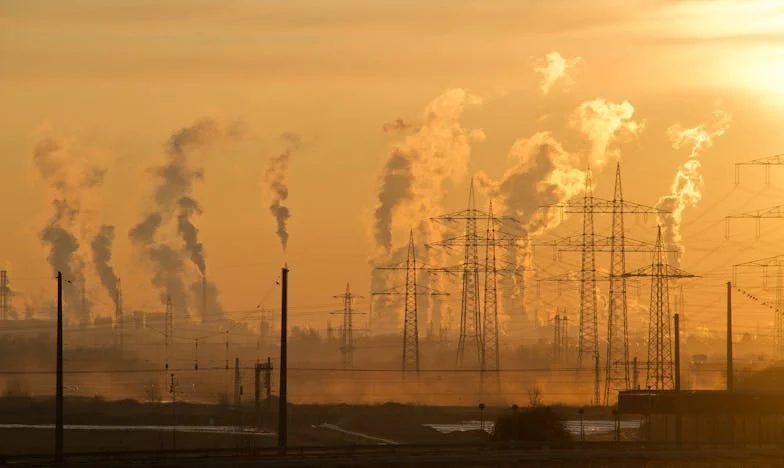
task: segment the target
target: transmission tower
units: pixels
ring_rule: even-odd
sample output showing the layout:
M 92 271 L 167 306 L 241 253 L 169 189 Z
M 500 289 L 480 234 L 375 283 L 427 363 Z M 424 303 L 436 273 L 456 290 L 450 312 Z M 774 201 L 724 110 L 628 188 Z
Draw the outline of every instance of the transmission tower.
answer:
M 484 293 L 484 317 L 482 333 L 482 342 L 481 371 L 500 371 L 498 319 L 496 254 L 495 250 L 496 234 L 495 222 L 493 216 L 493 205 L 490 201 L 488 213 L 486 255 L 484 269 L 485 276 Z
M 608 313 L 604 403 L 609 406 L 611 395 L 618 391 L 630 389 L 628 321 L 627 294 L 625 252 L 625 239 L 623 205 L 623 195 L 620 162 L 618 162 L 616 168 L 615 186 L 613 202 L 609 289 L 608 294 Z M 620 366 L 616 365 L 620 361 Z
M 625 277 L 651 277 L 651 291 L 649 311 L 648 350 L 648 366 L 646 382 L 647 388 L 653 390 L 669 390 L 674 388 L 673 373 L 671 322 L 669 295 L 669 281 L 673 279 L 692 278 L 696 276 L 667 264 L 666 258 L 661 235 L 661 226 L 658 225 L 656 246 L 651 265 L 630 273 L 624 273 Z
M 776 273 L 775 294 L 775 301 L 773 305 L 764 303 L 772 308 L 774 315 L 774 326 L 775 330 L 774 345 L 775 352 L 778 359 L 784 358 L 784 255 L 776 255 L 778 256 L 769 257 L 733 265 L 733 284 L 737 285 L 737 269 L 747 267 L 762 268 L 762 284 L 763 288 L 767 288 L 768 269 L 775 268 Z
M 416 267 L 416 259 L 413 232 L 411 229 L 406 266 L 405 304 L 403 334 L 402 370 L 419 372 L 420 362 L 419 353 L 418 317 L 417 300 Z
M 479 278 L 483 266 L 486 271 L 488 265 L 479 265 L 479 247 L 491 248 L 495 258 L 495 248 L 517 246 L 519 238 L 502 232 L 495 231 L 495 223 L 518 222 L 512 218 L 496 216 L 477 210 L 475 206 L 474 187 L 472 179 L 470 187 L 467 210 L 435 217 L 434 221 L 451 223 L 459 221 L 465 222 L 465 235 L 430 243 L 428 247 L 464 248 L 464 262 L 457 267 L 430 268 L 432 272 L 462 273 L 462 288 L 460 326 L 457 354 L 457 367 L 466 366 L 466 352 L 474 357 L 473 361 L 482 367 L 484 362 L 484 349 L 482 313 L 480 303 Z M 481 220 L 493 225 L 491 231 L 494 237 L 492 241 L 478 234 L 478 224 Z M 518 272 L 507 268 L 500 269 L 496 266 L 493 270 L 496 274 L 503 271 L 518 274 Z M 491 307 L 497 311 L 497 296 L 491 300 Z M 498 349 L 497 333 L 490 344 Z M 491 322 L 495 322 L 497 327 L 497 318 L 491 318 Z M 492 289 L 497 292 L 497 286 Z M 497 317 L 496 311 L 493 316 Z
M 625 238 L 624 214 L 666 214 L 664 210 L 623 200 L 620 163 L 617 162 L 614 195 L 612 201 L 596 197 L 592 193 L 591 170 L 587 169 L 585 193 L 581 201 L 576 200 L 561 204 L 548 206 L 559 208 L 562 213 L 583 213 L 583 231 L 581 236 L 574 236 L 552 244 L 560 250 L 578 250 L 582 253 L 580 276 L 580 304 L 578 348 L 578 368 L 585 362 L 593 363 L 594 370 L 594 381 L 599 382 L 600 366 L 596 365 L 599 349 L 596 285 L 598 280 L 595 262 L 595 253 L 601 251 L 610 252 L 609 296 L 608 309 L 607 361 L 605 365 L 605 383 L 604 402 L 609 403 L 609 391 L 607 387 L 629 388 L 628 347 L 627 308 L 625 272 L 625 257 L 627 252 L 650 252 L 655 249 L 650 244 Z M 612 214 L 612 231 L 609 237 L 595 234 L 593 218 L 595 214 Z M 600 384 L 595 384 L 593 402 L 600 403 Z M 614 362 L 623 362 L 620 368 L 615 367 Z M 614 358 L 623 355 L 621 359 Z
M 479 279 L 477 220 L 475 204 L 473 179 L 470 186 L 466 223 L 462 286 L 460 326 L 457 355 L 458 366 L 463 366 L 465 357 L 465 349 L 467 345 L 476 349 L 477 360 L 481 362 L 481 345 Z
M 735 184 L 740 185 L 740 171 L 742 166 L 763 166 L 765 169 L 765 181 L 766 185 L 770 185 L 770 168 L 773 166 L 779 166 L 784 165 L 784 154 L 780 154 L 771 156 L 753 159 L 745 162 L 735 163 Z
M 169 350 L 171 343 L 173 339 L 173 310 L 171 297 L 167 295 L 164 317 L 165 361 L 165 369 L 169 369 Z
M 8 277 L 6 269 L 5 270 L 0 271 L 0 320 L 3 321 L 8 320 L 10 313 L 10 295 L 11 295 Z
M 334 297 L 343 301 L 344 307 L 342 312 L 343 322 L 340 330 L 341 344 L 340 348 L 342 359 L 342 364 L 344 369 L 348 369 L 353 368 L 354 358 L 354 351 L 355 351 L 353 334 L 354 330 L 353 321 L 353 317 L 356 313 L 353 309 L 353 301 L 363 297 L 355 295 L 350 292 L 350 286 L 347 282 L 345 294 Z
M 728 216 L 725 217 L 725 236 L 728 240 L 730 236 L 730 219 L 753 219 L 755 222 L 755 234 L 756 238 L 760 237 L 762 219 L 780 219 L 784 218 L 784 205 L 780 205 L 758 210 L 746 212 Z
M 582 234 L 583 246 L 581 258 L 579 325 L 577 366 L 582 368 L 583 360 L 592 359 L 599 355 L 599 350 L 597 313 L 598 306 L 596 286 L 595 248 L 594 237 L 594 210 L 591 173 L 590 168 L 586 174 L 585 192 L 583 199 L 583 221 Z M 599 399 L 598 389 L 597 387 L 594 401 L 598 403 Z
M 404 296 L 404 311 L 402 361 L 402 372 L 419 372 L 420 367 L 418 313 L 417 296 L 445 296 L 450 294 L 417 285 L 417 272 L 423 270 L 427 271 L 440 270 L 417 265 L 413 229 L 410 233 L 407 260 L 402 264 L 378 267 L 375 269 L 384 270 L 404 270 L 406 274 L 405 286 L 402 292 L 396 289 L 381 291 L 371 292 L 372 295 L 387 295 Z

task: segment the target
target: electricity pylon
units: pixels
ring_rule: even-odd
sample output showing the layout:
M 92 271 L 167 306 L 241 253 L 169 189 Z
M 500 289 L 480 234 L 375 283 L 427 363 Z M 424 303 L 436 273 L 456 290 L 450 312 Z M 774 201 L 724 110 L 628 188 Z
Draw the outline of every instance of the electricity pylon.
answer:
M 610 259 L 610 272 L 608 298 L 608 308 L 607 341 L 605 369 L 604 405 L 610 405 L 611 395 L 621 390 L 629 390 L 631 385 L 629 362 L 627 287 L 626 278 L 622 275 L 626 274 L 626 246 L 624 225 L 623 196 L 620 161 L 616 167 L 615 187 L 613 199 L 612 227 Z M 620 368 L 616 363 L 620 361 Z
M 482 344 L 481 371 L 500 371 L 498 317 L 497 296 L 497 277 L 495 243 L 496 233 L 495 223 L 493 217 L 493 206 L 491 201 L 489 207 L 489 217 L 487 225 L 487 236 L 486 255 L 484 269 L 485 276 L 484 299 L 484 317 L 482 335 Z
M 334 298 L 342 300 L 344 305 L 342 313 L 343 321 L 340 332 L 341 340 L 341 344 L 340 348 L 343 368 L 348 369 L 353 368 L 354 358 L 354 351 L 355 351 L 353 334 L 354 330 L 353 321 L 353 315 L 357 313 L 353 309 L 353 301 L 363 297 L 352 294 L 350 290 L 350 285 L 347 281 L 345 294 L 334 296 Z
M 774 346 L 776 357 L 780 359 L 784 358 L 784 255 L 778 255 L 733 265 L 733 284 L 737 285 L 737 270 L 740 268 L 753 267 L 762 269 L 762 284 L 763 288 L 767 288 L 768 269 L 775 268 L 776 274 L 775 297 L 775 302 L 771 307 L 774 313 L 774 317 L 775 339 Z
M 730 219 L 755 219 L 755 234 L 756 238 L 760 238 L 761 224 L 761 219 L 784 219 L 784 205 L 778 205 L 773 207 L 731 215 L 725 217 L 725 238 L 729 239 L 730 235 Z
M 470 353 L 476 348 L 475 360 L 481 370 L 497 370 L 500 361 L 496 357 L 499 349 L 497 317 L 497 278 L 499 274 L 519 274 L 515 269 L 497 265 L 496 248 L 517 248 L 520 238 L 496 229 L 505 222 L 517 222 L 514 218 L 495 216 L 492 212 L 492 205 L 488 213 L 475 209 L 473 181 L 469 193 L 469 209 L 433 218 L 434 221 L 445 222 L 465 221 L 466 227 L 465 235 L 446 239 L 428 244 L 428 248 L 441 247 L 449 248 L 460 247 L 464 249 L 464 260 L 462 264 L 452 267 L 432 268 L 431 272 L 462 273 L 462 290 L 460 332 L 457 353 L 457 367 L 465 367 L 467 345 Z M 484 301 L 480 306 L 479 280 L 481 270 L 485 275 Z M 477 231 L 479 221 L 486 221 L 488 225 L 487 236 L 480 236 Z M 486 248 L 484 264 L 479 263 L 479 248 Z M 481 306 L 486 307 L 483 314 Z M 485 329 L 490 335 L 486 336 Z
M 578 345 L 578 368 L 585 362 L 593 363 L 595 372 L 594 381 L 600 383 L 598 362 L 599 348 L 596 284 L 598 280 L 595 262 L 596 251 L 609 251 L 610 259 L 608 317 L 608 353 L 605 365 L 605 387 L 613 385 L 628 389 L 630 384 L 628 363 L 617 369 L 613 362 L 628 362 L 628 340 L 626 286 L 624 276 L 626 251 L 651 252 L 650 244 L 629 240 L 624 236 L 624 214 L 665 214 L 664 210 L 623 200 L 620 163 L 617 162 L 614 195 L 612 201 L 593 196 L 590 167 L 586 173 L 586 184 L 583 200 L 573 200 L 566 203 L 547 206 L 558 208 L 564 213 L 583 213 L 583 230 L 578 242 L 576 235 L 558 246 L 563 250 L 573 247 L 581 252 L 579 328 Z M 610 237 L 598 235 L 594 232 L 594 214 L 612 214 L 612 231 Z M 594 403 L 600 403 L 600 384 L 595 382 Z M 605 388 L 604 403 L 609 403 L 609 391 Z M 623 355 L 622 359 L 615 359 L 614 355 Z
M 780 166 L 784 165 L 784 154 L 779 154 L 771 156 L 758 158 L 743 162 L 735 163 L 735 184 L 740 185 L 740 170 L 742 166 L 763 166 L 765 169 L 765 184 L 770 185 L 770 168 L 773 166 Z
M 661 235 L 661 226 L 658 226 L 656 246 L 651 265 L 629 273 L 625 273 L 624 277 L 651 277 L 651 292 L 649 310 L 648 350 L 648 366 L 646 382 L 647 388 L 651 390 L 669 390 L 674 388 L 671 325 L 672 318 L 670 313 L 669 292 L 669 281 L 673 279 L 692 278 L 696 276 L 667 264 L 666 258 Z
M 454 273 L 458 269 L 462 275 L 462 288 L 460 323 L 460 328 L 457 351 L 457 367 L 464 367 L 467 352 L 474 356 L 472 360 L 482 367 L 483 363 L 483 349 L 482 314 L 480 300 L 480 272 L 482 268 L 479 261 L 479 247 L 487 247 L 510 246 L 517 245 L 516 239 L 512 236 L 502 234 L 489 242 L 487 237 L 480 236 L 478 232 L 478 222 L 483 221 L 493 224 L 514 220 L 508 217 L 498 217 L 476 209 L 473 179 L 470 185 L 467 209 L 459 212 L 447 214 L 432 218 L 433 221 L 446 223 L 465 222 L 465 235 L 443 240 L 429 244 L 428 247 L 462 247 L 464 255 L 463 263 L 458 268 L 444 267 L 430 271 Z
M 419 292 L 417 282 L 417 271 L 423 269 L 427 272 L 428 268 L 417 267 L 413 229 L 410 233 L 407 259 L 404 265 L 384 266 L 376 268 L 380 270 L 406 270 L 406 280 L 404 292 L 394 291 L 371 292 L 372 295 L 404 295 L 405 301 L 403 330 L 402 367 L 402 372 L 419 372 L 420 368 L 418 313 L 417 295 L 438 296 L 449 295 L 426 287 L 427 292 Z

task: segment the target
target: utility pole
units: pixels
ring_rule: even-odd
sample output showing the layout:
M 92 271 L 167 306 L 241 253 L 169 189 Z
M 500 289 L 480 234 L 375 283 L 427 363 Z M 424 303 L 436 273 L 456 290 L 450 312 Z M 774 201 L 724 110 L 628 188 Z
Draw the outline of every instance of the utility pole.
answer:
M 673 317 L 674 321 L 674 365 L 675 369 L 674 376 L 674 389 L 677 391 L 681 390 L 680 359 L 680 327 L 679 323 L 680 313 L 675 313 Z
M 169 352 L 170 342 L 173 338 L 173 310 L 171 298 L 170 296 L 167 296 L 165 308 L 164 319 L 164 328 L 165 350 L 165 369 L 168 370 L 169 368 Z
M 279 393 L 278 436 L 278 453 L 285 456 L 287 445 L 287 297 L 288 269 L 285 265 L 282 269 L 281 280 L 281 331 L 280 354 L 280 374 Z
M 726 387 L 727 391 L 734 391 L 733 353 L 732 332 L 732 310 L 731 289 L 732 285 L 731 281 L 726 283 L 727 289 L 727 334 L 726 338 L 727 352 L 727 364 L 726 362 L 727 370 Z
M 63 418 L 64 396 L 63 367 L 63 281 L 62 272 L 57 272 L 57 309 L 56 354 L 56 412 L 55 435 L 55 463 L 62 464 L 64 460 L 64 423 Z
M 2 270 L 0 273 L 0 321 L 4 321 L 8 319 L 10 314 L 10 289 L 8 279 L 8 275 L 6 270 Z
M 239 409 L 241 402 L 242 389 L 241 380 L 240 368 L 239 363 L 239 357 L 235 358 L 234 375 L 234 404 L 235 408 Z
M 178 384 L 175 378 L 175 374 L 171 372 L 170 377 L 170 392 L 172 396 L 172 450 L 176 449 L 176 429 L 177 425 L 176 414 L 176 400 L 177 386 Z

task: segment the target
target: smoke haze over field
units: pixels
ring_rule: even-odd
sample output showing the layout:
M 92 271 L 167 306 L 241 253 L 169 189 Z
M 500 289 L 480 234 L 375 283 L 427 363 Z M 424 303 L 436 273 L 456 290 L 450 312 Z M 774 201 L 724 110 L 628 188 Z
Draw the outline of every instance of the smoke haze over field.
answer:
M 621 161 L 625 201 L 670 210 L 667 216 L 627 216 L 624 238 L 654 241 L 657 223 L 673 253 L 668 262 L 698 276 L 671 289 L 670 308 L 683 313 L 682 332 L 696 341 L 688 348 L 700 355 L 723 331 L 724 287 L 731 278 L 748 293 L 733 303 L 734 325 L 750 359 L 775 360 L 775 287 L 759 268 L 733 275 L 733 265 L 781 254 L 784 240 L 777 220 L 741 220 L 728 240 L 724 217 L 782 205 L 784 167 L 744 165 L 736 185 L 734 164 L 784 153 L 780 124 L 784 116 L 784 15 L 774 1 L 732 0 L 545 2 L 408 2 L 152 2 L 80 0 L 78 9 L 71 2 L 41 1 L 3 3 L 0 86 L 0 264 L 8 264 L 13 292 L 10 303 L 18 316 L 47 321 L 55 317 L 55 271 L 63 272 L 66 322 L 93 330 L 107 349 L 121 347 L 113 303 L 121 277 L 125 328 L 140 335 L 125 341 L 126 355 L 139 353 L 159 367 L 166 352 L 161 324 L 154 325 L 171 297 L 176 318 L 169 358 L 190 369 L 198 354 L 204 366 L 221 366 L 236 353 L 249 363 L 276 354 L 277 338 L 256 331 L 278 327 L 280 262 L 290 266 L 289 324 L 323 340 L 291 361 L 298 366 L 338 367 L 342 304 L 332 299 L 347 284 L 365 298 L 354 304 L 357 367 L 400 369 L 405 296 L 404 271 L 377 271 L 374 267 L 404 263 L 409 235 L 413 230 L 419 271 L 417 307 L 423 369 L 453 368 L 460 322 L 463 250 L 431 245 L 466 232 L 462 221 L 433 222 L 432 217 L 464 211 L 472 178 L 476 188 L 476 208 L 519 220 L 499 225 L 499 236 L 520 238 L 518 245 L 497 251 L 500 277 L 501 368 L 538 369 L 517 384 L 537 383 L 555 393 L 572 391 L 550 373 L 557 314 L 568 317 L 568 342 L 579 341 L 580 287 L 581 253 L 544 248 L 563 238 L 581 239 L 583 216 L 546 206 L 581 202 L 589 167 L 596 198 L 611 200 L 615 162 Z M 628 281 L 628 328 L 640 362 L 646 362 L 650 284 Z M 357 388 L 357 399 L 372 400 L 365 392 L 400 383 L 341 372 L 328 386 L 331 399 Z M 611 234 L 612 210 L 606 206 L 593 217 L 597 238 Z M 627 271 L 651 265 L 648 252 L 627 252 Z M 607 252 L 596 252 L 597 275 L 605 278 L 611 262 Z M 194 344 L 212 333 L 222 333 L 208 352 Z M 603 341 L 608 307 L 599 303 L 598 326 Z M 10 323 L 6 325 L 49 331 L 51 323 Z M 477 397 L 468 378 L 460 396 Z M 608 282 L 598 281 L 599 297 L 608 297 Z M 393 388 L 388 393 L 402 398 L 414 390 Z M 438 393 L 450 393 L 448 386 L 429 381 Z M 336 338 L 326 341 L 328 321 Z

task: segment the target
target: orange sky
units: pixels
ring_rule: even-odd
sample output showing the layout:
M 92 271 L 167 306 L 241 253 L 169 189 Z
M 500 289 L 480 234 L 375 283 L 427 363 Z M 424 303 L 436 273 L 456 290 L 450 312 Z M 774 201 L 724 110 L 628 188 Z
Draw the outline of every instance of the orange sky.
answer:
M 194 191 L 205 211 L 195 222 L 204 242 L 210 277 L 220 286 L 224 307 L 230 311 L 251 308 L 261 301 L 277 304 L 274 281 L 283 260 L 262 178 L 268 159 L 284 149 L 277 136 L 289 130 L 308 141 L 292 158 L 288 176 L 291 216 L 288 261 L 292 268 L 292 303 L 300 308 L 293 321 L 323 327 L 327 311 L 341 308 L 331 297 L 342 292 L 347 281 L 361 294 L 369 289 L 368 258 L 374 254 L 372 219 L 377 203 L 380 170 L 396 137 L 383 134 L 382 124 L 398 117 L 417 122 L 428 103 L 449 88 L 464 88 L 482 97 L 483 103 L 465 110 L 459 123 L 466 129 L 483 129 L 484 141 L 472 143 L 465 176 L 444 186 L 446 211 L 462 209 L 469 175 L 480 170 L 498 179 L 511 164 L 507 156 L 514 141 L 548 129 L 571 152 L 586 157 L 591 147 L 566 122 L 580 103 L 598 98 L 617 103 L 627 100 L 645 129 L 616 148 L 624 161 L 626 198 L 650 205 L 667 192 L 677 167 L 685 161 L 689 150 L 671 148 L 666 129 L 675 123 L 690 128 L 709 121 L 716 104 L 732 116 L 731 127 L 703 155 L 704 199 L 684 213 L 685 269 L 706 276 L 685 287 L 696 327 L 720 323 L 720 310 L 702 310 L 700 306 L 715 306 L 731 264 L 778 253 L 782 239 L 775 222 L 763 223 L 763 236 L 755 241 L 752 223 L 736 222 L 729 242 L 724 239 L 723 215 L 780 203 L 784 172 L 773 169 L 772 187 L 763 187 L 762 170 L 747 169 L 739 187 L 734 187 L 732 162 L 783 152 L 780 126 L 784 105 L 784 3 L 777 1 L 597 1 L 584 5 L 569 1 L 390 1 L 268 2 L 246 1 L 97 1 L 0 1 L 0 185 L 4 201 L 0 205 L 0 262 L 7 264 L 14 287 L 29 296 L 54 292 L 45 250 L 37 235 L 50 216 L 49 193 L 32 166 L 33 147 L 45 135 L 71 142 L 75 151 L 108 170 L 104 184 L 90 195 L 89 226 L 111 223 L 118 227 L 114 265 L 123 281 L 127 307 L 158 308 L 157 296 L 149 286 L 149 273 L 128 241 L 127 231 L 142 218 L 154 187 L 146 169 L 164 162 L 163 144 L 172 132 L 206 116 L 246 124 L 243 141 L 214 146 L 204 156 L 205 182 Z M 568 86 L 562 79 L 544 96 L 532 60 L 554 51 L 567 58 L 581 57 Z M 770 322 L 769 313 L 741 305 L 741 330 Z M 110 314 L 110 301 L 94 278 L 88 286 L 98 314 Z M 610 170 L 596 175 L 599 195 L 609 197 Z M 652 236 L 649 228 L 632 227 L 634 237 Z M 574 233 L 578 224 L 566 223 L 556 234 Z M 397 234 L 395 247 L 407 240 Z

